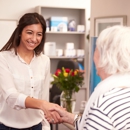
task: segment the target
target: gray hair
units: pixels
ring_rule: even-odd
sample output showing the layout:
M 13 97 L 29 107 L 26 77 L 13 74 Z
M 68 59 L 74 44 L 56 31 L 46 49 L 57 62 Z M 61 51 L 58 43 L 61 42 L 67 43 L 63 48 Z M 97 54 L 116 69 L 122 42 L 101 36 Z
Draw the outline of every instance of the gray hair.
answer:
M 110 75 L 113 74 L 120 72 L 118 73 L 123 73 L 130 72 L 130 29 L 129 27 L 121 26 L 114 26 L 103 30 L 100 34 L 97 40 L 97 41 L 96 45 L 100 55 L 98 67 L 100 67 L 104 69 L 105 73 L 110 74 Z

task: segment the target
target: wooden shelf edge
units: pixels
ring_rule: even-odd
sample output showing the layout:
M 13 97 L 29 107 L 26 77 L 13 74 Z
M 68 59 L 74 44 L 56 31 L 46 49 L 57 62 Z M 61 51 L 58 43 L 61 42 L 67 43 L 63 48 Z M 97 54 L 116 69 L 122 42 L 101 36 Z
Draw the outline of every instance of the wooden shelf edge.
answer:
M 47 56 L 51 59 L 84 59 L 84 57 L 76 57 L 78 56 L 72 57 L 60 56 Z
M 45 33 L 48 34 L 85 34 L 85 32 L 77 32 L 75 31 L 71 32 L 73 31 L 61 32 L 57 32 L 49 31 Z
M 58 6 L 43 6 L 39 5 L 35 7 L 45 8 L 49 8 L 52 9 L 50 8 L 59 9 L 71 9 L 82 10 L 86 10 L 86 8 L 76 7 L 69 7 L 65 6 L 67 7 L 62 6 L 64 7 Z

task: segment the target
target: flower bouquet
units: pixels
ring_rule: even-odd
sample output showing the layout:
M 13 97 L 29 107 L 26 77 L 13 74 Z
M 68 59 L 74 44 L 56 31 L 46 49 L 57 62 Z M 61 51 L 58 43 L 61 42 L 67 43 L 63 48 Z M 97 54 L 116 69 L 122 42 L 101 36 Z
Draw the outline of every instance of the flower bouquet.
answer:
M 77 69 L 75 70 L 70 69 L 62 67 L 62 71 L 61 69 L 57 69 L 55 73 L 55 74 L 52 75 L 54 79 L 51 83 L 51 84 L 55 84 L 62 92 L 61 97 L 62 95 L 61 99 L 61 103 L 62 107 L 64 107 L 68 110 L 66 111 L 72 112 L 73 103 L 74 105 L 75 103 L 74 99 L 72 99 L 73 93 L 78 92 L 80 88 L 84 84 L 83 79 L 84 81 L 84 75 L 83 77 L 84 72 Z

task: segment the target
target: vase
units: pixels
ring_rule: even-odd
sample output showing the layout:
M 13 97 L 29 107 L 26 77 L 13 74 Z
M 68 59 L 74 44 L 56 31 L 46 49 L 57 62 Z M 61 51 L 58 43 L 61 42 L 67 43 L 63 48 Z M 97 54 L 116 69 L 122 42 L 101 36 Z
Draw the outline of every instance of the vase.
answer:
M 66 108 L 67 111 L 73 113 L 75 109 L 76 101 L 76 99 L 75 92 L 70 90 L 65 90 L 64 92 L 63 90 L 60 96 L 60 102 L 62 107 L 65 108 Z

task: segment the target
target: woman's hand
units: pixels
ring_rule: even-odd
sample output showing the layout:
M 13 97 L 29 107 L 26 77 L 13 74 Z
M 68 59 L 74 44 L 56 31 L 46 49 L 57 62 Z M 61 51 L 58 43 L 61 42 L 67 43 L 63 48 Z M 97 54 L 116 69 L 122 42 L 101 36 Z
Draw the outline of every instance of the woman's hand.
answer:
M 45 118 L 51 123 L 59 123 L 63 122 L 58 112 L 55 111 L 53 112 L 50 111 L 51 108 L 58 108 L 63 110 L 65 109 L 56 104 L 48 102 L 48 101 L 38 99 L 32 98 L 28 96 L 25 101 L 25 105 L 27 109 L 28 108 L 39 109 L 43 111 L 45 115 Z

